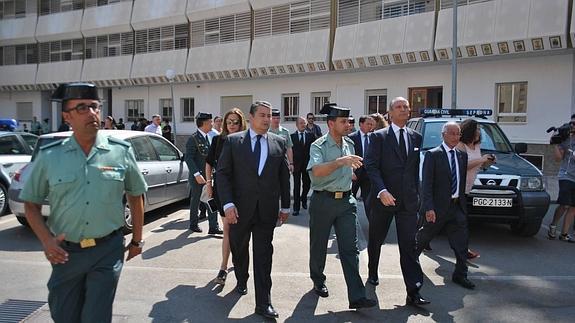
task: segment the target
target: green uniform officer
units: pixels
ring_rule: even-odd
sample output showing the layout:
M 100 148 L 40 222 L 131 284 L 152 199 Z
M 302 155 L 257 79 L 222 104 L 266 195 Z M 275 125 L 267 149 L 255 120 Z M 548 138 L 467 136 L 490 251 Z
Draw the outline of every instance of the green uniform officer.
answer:
M 277 109 L 272 109 L 272 117 L 269 132 L 273 133 L 282 137 L 286 140 L 286 146 L 287 150 L 286 153 L 289 164 L 289 169 L 292 174 L 293 172 L 293 149 L 292 151 L 293 143 L 288 129 L 280 125 L 280 111 Z
M 359 252 L 357 242 L 357 211 L 356 200 L 351 193 L 353 169 L 359 168 L 362 164 L 362 158 L 355 155 L 352 139 L 347 138 L 349 109 L 338 107 L 334 104 L 325 104 L 320 112 L 327 115 L 327 124 L 330 131 L 318 139 L 311 145 L 310 154 L 310 159 L 307 169 L 310 175 L 313 192 L 309 208 L 310 220 L 310 273 L 314 286 L 314 290 L 320 297 L 328 297 L 329 293 L 325 283 L 326 277 L 324 273 L 328 239 L 333 225 L 337 237 L 339 257 L 341 262 L 348 291 L 349 308 L 356 309 L 376 306 L 376 301 L 366 298 L 365 293 L 365 288 L 359 273 Z
M 128 250 L 127 261 L 142 252 L 143 201 L 142 195 L 148 189 L 138 167 L 130 144 L 122 140 L 108 137 L 98 132 L 100 124 L 100 104 L 96 87 L 88 83 L 61 84 L 51 99 L 62 102 L 62 114 L 66 122 L 73 127 L 73 135 L 69 138 L 41 147 L 30 175 L 20 195 L 25 202 L 26 219 L 43 245 L 45 255 L 52 265 L 52 273 L 48 283 L 48 300 L 52 317 L 55 322 L 112 322 L 112 306 L 119 277 L 123 264 L 124 249 Z M 124 212 L 123 197 L 125 191 L 132 215 L 133 232 L 132 241 L 125 249 L 122 229 L 124 225 Z M 47 197 L 50 204 L 50 216 L 45 224 L 41 214 L 41 206 Z

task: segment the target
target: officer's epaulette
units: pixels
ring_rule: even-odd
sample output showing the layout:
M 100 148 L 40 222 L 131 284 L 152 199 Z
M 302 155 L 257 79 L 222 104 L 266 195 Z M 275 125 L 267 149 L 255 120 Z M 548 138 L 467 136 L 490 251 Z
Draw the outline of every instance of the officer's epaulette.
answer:
M 347 136 L 343 136 L 344 140 L 346 140 L 348 144 L 350 144 L 354 145 L 354 142 Z
M 128 142 L 124 140 L 112 137 L 109 137 L 107 138 L 109 142 L 115 143 L 123 145 L 127 147 L 131 147 L 131 144 Z
M 321 145 L 327 140 L 327 136 L 325 135 L 322 136 L 316 140 L 315 139 L 314 144 Z
M 41 150 L 42 150 L 53 147 L 57 146 L 62 144 L 64 140 L 62 139 L 63 140 L 58 140 L 54 142 L 49 143 L 41 146 L 40 149 Z

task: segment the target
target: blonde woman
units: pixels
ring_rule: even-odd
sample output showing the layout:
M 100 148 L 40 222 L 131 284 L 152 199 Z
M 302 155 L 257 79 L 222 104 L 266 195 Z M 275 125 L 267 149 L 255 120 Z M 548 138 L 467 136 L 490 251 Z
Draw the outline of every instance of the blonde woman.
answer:
M 225 142 L 227 135 L 241 131 L 246 130 L 246 120 L 244 115 L 239 108 L 233 108 L 224 115 L 221 133 L 213 138 L 206 160 L 205 175 L 206 173 L 206 188 L 210 197 L 215 199 L 219 209 L 218 211 L 223 218 L 222 262 L 217 276 L 214 280 L 217 284 L 224 285 L 226 280 L 228 263 L 230 254 L 229 231 L 229 225 L 225 218 L 225 214 L 220 203 L 217 192 L 217 187 L 213 187 L 217 162 Z

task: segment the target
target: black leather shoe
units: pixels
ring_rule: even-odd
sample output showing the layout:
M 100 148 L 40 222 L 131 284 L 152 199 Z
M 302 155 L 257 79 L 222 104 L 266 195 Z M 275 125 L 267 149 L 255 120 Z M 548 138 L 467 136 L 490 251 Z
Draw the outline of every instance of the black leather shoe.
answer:
M 247 286 L 239 284 L 237 284 L 235 288 L 236 292 L 241 295 L 246 295 L 248 293 L 247 288 Z
M 303 209 L 307 209 L 307 201 L 302 201 L 301 204 Z
M 193 232 L 201 233 L 202 231 L 202 229 L 198 226 L 194 226 L 196 227 L 190 227 L 189 230 L 191 230 Z
M 216 229 L 210 229 L 208 232 L 208 234 L 223 234 L 223 231 L 218 227 L 214 228 Z
M 329 292 L 328 289 L 325 284 L 320 284 L 322 285 L 314 285 L 314 292 L 319 296 L 324 298 L 329 296 Z
M 378 278 L 373 277 L 369 277 L 367 281 L 370 284 L 374 286 L 378 286 L 379 285 L 379 281 Z
M 471 290 L 475 288 L 475 284 L 468 279 L 467 277 L 463 276 L 452 276 L 452 281 L 457 284 L 467 289 L 469 289 Z
M 274 319 L 279 317 L 279 315 L 275 310 L 272 305 L 269 305 L 264 307 L 256 306 L 255 311 L 256 314 L 263 316 L 270 319 Z
M 417 292 L 416 293 L 410 294 L 407 295 L 406 300 L 406 305 L 411 305 L 418 306 L 430 304 L 430 301 L 429 301 L 424 298 Z
M 426 246 L 424 246 L 423 250 L 426 251 L 431 251 L 433 250 L 429 242 Z
M 349 308 L 352 309 L 368 308 L 373 307 L 377 305 L 377 302 L 374 300 L 363 297 L 356 301 L 352 302 L 349 304 Z

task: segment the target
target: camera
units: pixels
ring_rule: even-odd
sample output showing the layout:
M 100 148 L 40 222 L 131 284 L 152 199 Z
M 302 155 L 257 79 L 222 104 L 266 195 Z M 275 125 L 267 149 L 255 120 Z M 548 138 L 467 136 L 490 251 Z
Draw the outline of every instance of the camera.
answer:
M 551 127 L 545 132 L 549 133 L 553 131 L 555 131 L 554 132 L 550 139 L 550 144 L 554 145 L 559 144 L 568 139 L 570 135 L 571 131 L 571 121 L 570 123 L 566 123 L 562 125 L 559 127 Z

